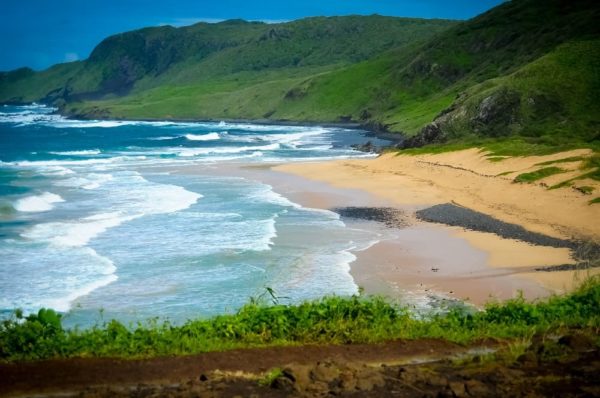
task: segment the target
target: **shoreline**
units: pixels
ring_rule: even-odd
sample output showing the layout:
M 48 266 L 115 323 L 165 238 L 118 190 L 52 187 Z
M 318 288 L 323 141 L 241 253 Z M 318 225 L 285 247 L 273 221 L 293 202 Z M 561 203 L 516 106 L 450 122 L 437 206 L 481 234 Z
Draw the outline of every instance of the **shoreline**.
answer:
M 271 185 L 274 191 L 305 207 L 327 210 L 356 207 L 383 208 L 392 207 L 400 209 L 406 213 L 407 225 L 402 228 L 390 228 L 381 222 L 341 217 L 348 227 L 364 229 L 380 233 L 383 238 L 365 250 L 350 250 L 356 259 L 349 264 L 351 274 L 356 284 L 368 295 L 384 295 L 395 301 L 419 308 L 434 308 L 456 300 L 463 300 L 480 307 L 491 300 L 504 300 L 515 297 L 521 291 L 527 299 L 546 297 L 556 292 L 568 291 L 574 286 L 572 281 L 565 283 L 565 276 L 571 279 L 578 271 L 543 272 L 544 277 L 538 277 L 534 267 L 572 263 L 570 249 L 538 246 L 504 238 L 488 233 L 465 231 L 460 228 L 422 222 L 414 216 L 414 212 L 424 206 L 414 205 L 399 206 L 389 199 L 359 188 L 339 188 L 324 181 L 281 170 L 288 167 L 303 168 L 307 163 L 293 163 L 274 165 L 231 164 L 214 171 L 220 174 L 236 175 Z M 505 262 L 512 250 L 524 256 L 518 263 L 507 266 Z M 328 162 L 314 164 L 326 166 Z
M 416 293 L 424 296 L 436 292 L 451 299 L 466 299 L 476 305 L 482 305 L 491 300 L 502 300 L 514 297 L 521 291 L 525 298 L 534 299 L 572 290 L 588 275 L 599 273 L 599 269 L 540 271 L 536 268 L 576 264 L 571 247 L 553 247 L 530 244 L 523 241 L 502 237 L 494 233 L 475 231 L 459 227 L 413 220 L 412 226 L 399 230 L 397 239 L 380 242 L 365 251 L 354 253 L 358 258 L 351 264 L 351 274 L 366 293 L 391 295 L 395 297 Z M 462 153 L 415 156 L 401 156 L 385 155 L 369 160 L 349 160 L 287 164 L 274 166 L 272 171 L 326 185 L 331 189 L 360 191 L 375 199 L 362 205 L 391 205 L 410 214 L 443 203 L 461 203 L 445 185 L 449 179 L 454 182 L 465 174 L 471 174 L 454 190 L 463 191 L 461 196 L 468 197 L 479 179 L 501 180 L 498 189 L 502 192 L 511 181 L 476 170 L 463 170 L 460 161 L 457 167 L 449 167 L 448 156 L 460 159 L 463 154 L 473 157 L 474 150 L 467 150 Z M 523 227 L 533 235 L 542 234 L 556 241 L 585 238 L 594 243 L 599 243 L 600 227 L 593 225 L 594 216 L 600 208 L 584 207 L 585 214 L 567 215 L 572 217 L 570 225 L 554 224 L 552 217 L 537 218 L 510 202 L 505 204 L 511 211 L 487 203 L 480 197 L 468 202 L 467 208 L 493 217 L 499 221 Z M 537 185 L 513 184 L 512 190 L 523 191 L 527 198 L 531 193 L 548 206 L 564 203 L 566 209 L 573 205 L 571 189 L 548 191 Z M 534 158 L 534 164 L 549 159 L 572 156 L 574 151 Z M 428 167 L 413 174 L 409 164 L 419 168 L 425 160 Z M 498 165 L 483 158 L 482 165 L 490 168 Z M 311 203 L 297 196 L 296 201 L 303 205 Z M 564 216 L 551 206 L 559 220 Z M 519 211 L 520 219 L 513 216 L 515 211 Z M 550 199 L 543 195 L 550 191 Z M 587 223 L 579 224 L 583 217 Z

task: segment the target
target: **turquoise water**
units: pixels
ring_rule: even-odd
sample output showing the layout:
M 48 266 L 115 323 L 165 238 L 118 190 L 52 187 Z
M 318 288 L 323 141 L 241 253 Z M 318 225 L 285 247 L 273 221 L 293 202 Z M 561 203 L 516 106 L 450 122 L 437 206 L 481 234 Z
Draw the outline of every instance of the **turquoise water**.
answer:
M 347 227 L 334 212 L 302 207 L 275 192 L 271 186 L 234 175 L 215 174 L 214 169 L 225 163 L 269 163 L 373 156 L 350 149 L 350 145 L 369 140 L 362 131 L 334 128 L 251 125 L 247 124 L 69 120 L 52 113 L 54 109 L 36 105 L 0 108 L 0 310 L 5 317 L 17 308 L 30 312 L 46 306 L 64 312 L 66 324 L 87 326 L 112 317 L 126 322 L 158 317 L 180 322 L 190 318 L 232 312 L 270 287 L 292 302 L 333 294 L 344 295 L 357 293 L 357 287 L 349 273 L 349 265 L 354 259 L 353 251 L 369 246 L 377 239 L 373 232 Z M 179 171 L 188 170 L 194 165 L 194 173 Z

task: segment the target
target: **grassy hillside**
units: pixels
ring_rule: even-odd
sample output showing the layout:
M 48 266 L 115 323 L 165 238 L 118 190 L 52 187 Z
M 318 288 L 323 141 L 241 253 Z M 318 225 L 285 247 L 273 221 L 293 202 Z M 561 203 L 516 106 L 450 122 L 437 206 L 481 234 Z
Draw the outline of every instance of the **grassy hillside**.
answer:
M 576 138 L 584 142 L 600 141 L 600 102 L 597 97 L 600 92 L 600 40 L 587 40 L 566 43 L 558 47 L 546 55 L 522 67 L 510 74 L 469 87 L 453 104 L 444 115 L 439 117 L 434 121 L 448 138 L 463 138 L 466 134 L 499 137 L 517 135 L 530 138 L 542 143 L 560 144 L 566 141 Z
M 505 3 L 471 20 L 461 23 L 445 21 L 392 18 L 378 16 L 358 17 L 311 18 L 287 23 L 270 25 L 240 21 L 196 25 L 178 29 L 170 27 L 150 28 L 114 36 L 102 41 L 87 61 L 60 65 L 39 73 L 24 69 L 0 75 L 0 102 L 41 100 L 57 104 L 68 114 L 87 117 L 146 118 L 233 118 L 334 122 L 345 121 L 360 122 L 377 129 L 404 133 L 406 146 L 419 146 L 430 143 L 518 137 L 532 143 L 567 146 L 597 146 L 600 121 L 598 109 L 599 84 L 600 3 L 592 0 L 514 0 Z
M 119 117 L 194 117 L 272 119 L 310 121 L 354 121 L 416 137 L 406 141 L 408 147 L 434 142 L 473 140 L 478 137 L 497 138 L 515 136 L 554 145 L 585 145 L 598 140 L 598 71 L 600 59 L 598 55 L 598 29 L 595 22 L 600 16 L 599 6 L 590 1 L 561 2 L 557 1 L 522 0 L 506 3 L 470 21 L 459 24 L 436 35 L 424 44 L 414 43 L 389 50 L 375 57 L 348 66 L 295 69 L 282 68 L 268 76 L 251 72 L 226 75 L 197 85 L 179 86 L 167 84 L 124 98 L 84 105 L 85 113 L 92 105 Z M 75 111 L 82 111 L 77 104 Z
M 231 20 L 215 24 L 202 23 L 182 28 L 168 26 L 148 28 L 111 36 L 101 42 L 86 61 L 60 65 L 38 73 L 24 69 L 0 75 L 0 102 L 29 102 L 35 100 L 61 104 L 83 101 L 117 98 L 156 87 L 173 86 L 180 87 L 217 81 L 223 77 L 230 81 L 232 76 L 246 72 L 251 80 L 269 81 L 269 72 L 287 68 L 286 74 L 293 74 L 297 70 L 322 66 L 338 67 L 370 58 L 388 49 L 423 41 L 438 32 L 452 25 L 451 21 L 395 18 L 374 15 L 322 18 L 309 18 L 288 23 L 272 24 Z M 249 82 L 242 81 L 243 87 Z
M 341 103 L 341 114 L 351 115 L 353 120 L 370 120 L 410 136 L 419 132 L 442 113 L 450 112 L 469 100 L 472 106 L 486 98 L 480 96 L 483 87 L 496 86 L 498 92 L 505 82 L 511 81 L 513 91 L 528 86 L 526 93 L 517 93 L 516 98 L 535 92 L 545 93 L 546 100 L 566 110 L 569 132 L 577 132 L 580 126 L 569 124 L 585 113 L 590 114 L 598 121 L 598 111 L 594 113 L 593 102 L 582 103 L 575 115 L 573 107 L 563 101 L 578 101 L 572 94 L 594 97 L 598 95 L 597 74 L 599 60 L 597 56 L 597 40 L 600 36 L 596 22 L 600 16 L 600 4 L 590 1 L 562 1 L 516 0 L 504 4 L 482 15 L 439 34 L 424 45 L 407 51 L 392 51 L 377 59 L 311 80 L 298 88 L 305 95 L 282 108 L 293 112 L 284 116 L 298 117 L 311 103 L 318 103 L 322 112 L 329 112 L 329 118 L 339 115 L 331 104 Z M 476 126 L 454 124 L 452 129 L 441 128 L 443 133 L 436 136 L 499 135 L 498 130 L 504 130 L 504 134 L 516 132 L 509 127 L 510 114 L 506 122 L 495 121 L 491 127 L 486 120 Z M 534 130 L 539 130 L 549 124 L 543 115 L 519 115 L 519 120 Z M 588 44 L 567 46 L 560 50 L 561 55 L 542 61 L 536 65 L 546 64 L 546 70 L 540 67 L 526 68 L 527 72 L 517 73 L 520 69 L 553 52 L 562 44 L 583 42 Z M 559 88 L 547 91 L 559 78 L 567 77 L 578 81 L 577 94 L 571 90 L 560 91 L 567 83 L 560 82 Z M 566 62 L 553 62 L 557 57 L 578 59 L 577 65 Z M 555 68 L 550 75 L 546 72 L 549 68 Z M 584 137 L 593 135 L 585 131 Z M 506 77 L 504 81 L 495 79 Z

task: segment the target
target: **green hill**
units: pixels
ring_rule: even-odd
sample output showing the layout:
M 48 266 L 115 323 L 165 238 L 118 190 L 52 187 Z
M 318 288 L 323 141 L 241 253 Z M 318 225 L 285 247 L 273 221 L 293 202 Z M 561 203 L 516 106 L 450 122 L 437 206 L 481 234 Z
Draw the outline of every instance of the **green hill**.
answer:
M 301 118 L 306 109 L 316 103 L 320 117 L 333 119 L 347 114 L 353 120 L 367 122 L 417 138 L 407 140 L 412 145 L 476 136 L 507 136 L 516 134 L 536 137 L 542 135 L 568 140 L 583 140 L 598 139 L 600 79 L 599 38 L 600 3 L 589 1 L 559 1 L 520 0 L 505 3 L 477 17 L 438 34 L 424 45 L 408 50 L 391 51 L 378 58 L 313 79 L 295 88 L 302 96 L 281 106 L 281 117 Z
M 86 61 L 57 65 L 43 72 L 21 69 L 0 75 L 0 102 L 42 101 L 58 105 L 64 113 L 84 117 L 143 118 L 261 119 L 328 122 L 360 122 L 375 129 L 404 133 L 406 146 L 419 146 L 426 143 L 507 137 L 516 137 L 552 144 L 587 145 L 599 141 L 600 48 L 600 3 L 593 0 L 512 0 L 466 22 L 396 18 L 377 16 L 319 17 L 278 24 L 252 23 L 236 20 L 213 24 L 202 23 L 185 28 L 161 27 L 144 29 L 112 36 L 101 42 Z
M 454 23 L 450 21 L 395 18 L 374 15 L 364 17 L 358 16 L 305 19 L 281 24 L 270 24 L 232 20 L 214 24 L 203 23 L 181 28 L 167 26 L 141 29 L 112 36 L 102 41 L 85 61 L 58 65 L 38 73 L 26 69 L 0 74 L 0 101 L 13 103 L 39 101 L 62 104 L 82 101 L 114 99 L 143 92 L 158 87 L 166 89 L 208 85 L 212 92 L 229 91 L 233 81 L 238 88 L 281 78 L 314 74 L 371 58 L 388 49 L 423 41 Z M 211 116 L 198 107 L 189 116 Z

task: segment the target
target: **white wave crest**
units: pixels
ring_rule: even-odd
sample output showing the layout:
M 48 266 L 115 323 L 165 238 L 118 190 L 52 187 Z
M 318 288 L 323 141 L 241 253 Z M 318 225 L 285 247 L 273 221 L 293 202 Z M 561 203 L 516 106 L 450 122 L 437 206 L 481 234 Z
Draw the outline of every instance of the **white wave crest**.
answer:
M 64 199 L 58 195 L 49 192 L 45 192 L 39 195 L 31 196 L 17 200 L 14 205 L 15 209 L 22 212 L 43 212 L 51 210 L 54 206 L 52 205 L 55 203 L 64 202 Z
M 5 162 L 3 165 L 21 167 L 37 167 L 42 168 L 65 165 L 74 166 L 94 165 L 120 163 L 120 162 L 146 160 L 146 156 L 116 156 L 118 157 L 85 159 L 79 160 L 55 160 L 33 161 L 25 161 Z
M 321 127 L 303 126 L 277 125 L 266 125 L 246 123 L 229 123 L 222 121 L 216 126 L 219 128 L 237 130 L 258 132 L 283 131 L 300 131 L 313 129 Z M 213 125 L 215 124 L 210 124 L 204 123 L 204 125 Z
M 20 235 L 26 239 L 43 242 L 56 246 L 65 247 L 81 247 L 87 245 L 91 240 L 109 229 L 146 215 L 171 213 L 186 209 L 195 203 L 202 195 L 189 191 L 182 187 L 173 185 L 151 183 L 135 172 L 125 172 L 114 175 L 91 174 L 87 176 L 103 182 L 98 184 L 112 202 L 106 203 L 115 211 L 103 213 L 98 213 L 73 221 L 40 223 L 34 226 Z M 81 184 L 81 180 L 71 182 Z
M 125 217 L 116 211 L 115 213 L 109 213 L 99 214 L 81 219 L 77 222 L 53 222 L 40 224 L 36 225 L 27 231 L 21 234 L 22 237 L 31 240 L 40 241 L 62 247 L 80 247 L 84 246 L 93 238 L 101 234 L 110 228 L 115 227 L 126 221 L 131 220 L 136 217 Z
M 62 180 L 59 180 L 54 183 L 55 185 L 60 186 L 79 188 L 90 190 L 95 189 L 99 187 L 103 184 L 113 179 L 113 175 L 106 173 L 91 173 L 84 177 L 74 177 Z
M 54 165 L 48 165 L 50 166 L 40 167 L 38 170 L 41 174 L 51 176 L 63 176 L 75 174 L 76 173 L 72 170 L 68 168 L 62 166 Z
M 7 267 L 0 268 L 0 290 L 7 293 L 0 296 L 0 308 L 21 308 L 27 313 L 35 312 L 41 308 L 52 308 L 63 313 L 69 310 L 73 301 L 82 296 L 86 295 L 99 288 L 117 280 L 115 264 L 109 259 L 100 255 L 90 247 L 74 248 L 68 248 L 46 247 L 35 245 L 28 248 L 27 256 L 23 256 L 21 250 L 14 246 L 0 246 L 0 256 L 6 260 Z
M 158 137 L 152 137 L 147 139 L 151 141 L 155 141 L 172 140 L 178 138 L 177 136 L 160 136 Z
M 70 291 L 62 297 L 53 299 L 49 299 L 45 301 L 42 307 L 47 308 L 51 308 L 60 312 L 68 312 L 71 308 L 72 302 L 81 297 L 85 296 L 102 287 L 109 285 L 119 278 L 113 273 L 102 276 L 94 281 L 86 283 L 74 290 Z M 109 261 L 106 257 L 101 257 Z
M 88 156 L 97 155 L 101 153 L 102 152 L 98 149 L 94 149 L 90 150 L 84 150 L 70 151 L 50 152 L 48 153 L 52 154 L 64 156 Z
M 175 153 L 183 157 L 189 157 L 201 155 L 220 154 L 234 154 L 251 151 L 255 152 L 258 151 L 271 151 L 280 149 L 280 144 L 276 143 L 272 144 L 259 146 L 228 147 L 199 148 L 171 148 L 170 151 Z
M 291 201 L 282 195 L 274 191 L 271 185 L 261 185 L 258 189 L 248 194 L 247 196 L 249 200 L 258 202 L 263 203 L 269 203 L 284 207 L 290 207 L 298 209 L 303 206 Z
M 261 237 L 252 245 L 251 250 L 256 251 L 265 251 L 270 250 L 273 245 L 273 239 L 277 237 L 276 223 L 277 215 L 274 215 L 271 219 L 263 220 L 256 223 L 262 226 Z
M 209 141 L 221 139 L 219 133 L 213 132 L 209 132 L 211 133 L 199 135 L 197 134 L 185 134 L 185 138 L 191 141 Z

